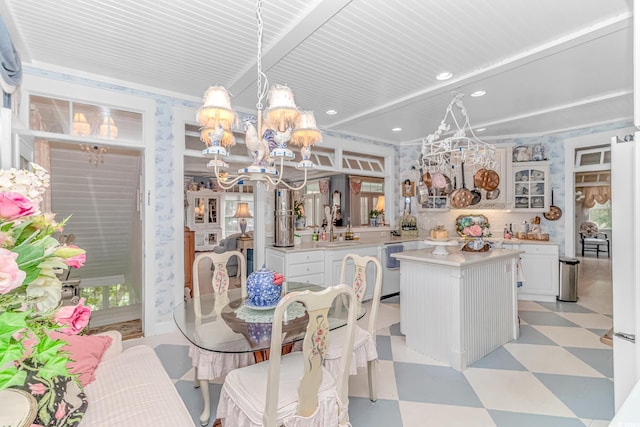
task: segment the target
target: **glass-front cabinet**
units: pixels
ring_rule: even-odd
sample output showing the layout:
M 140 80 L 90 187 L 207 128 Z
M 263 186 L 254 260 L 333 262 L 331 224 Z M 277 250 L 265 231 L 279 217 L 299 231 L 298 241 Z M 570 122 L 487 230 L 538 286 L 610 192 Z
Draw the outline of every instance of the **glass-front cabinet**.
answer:
M 220 194 L 211 190 L 187 191 L 186 224 L 191 230 L 195 232 L 194 238 L 196 251 L 203 251 L 210 250 L 219 245 L 219 240 L 223 238 L 221 211 L 221 201 Z
M 514 162 L 512 166 L 513 182 L 512 202 L 513 204 L 512 209 L 520 211 L 529 211 L 542 212 L 548 210 L 550 203 L 550 173 L 549 162 L 545 161 L 538 161 L 536 162 Z

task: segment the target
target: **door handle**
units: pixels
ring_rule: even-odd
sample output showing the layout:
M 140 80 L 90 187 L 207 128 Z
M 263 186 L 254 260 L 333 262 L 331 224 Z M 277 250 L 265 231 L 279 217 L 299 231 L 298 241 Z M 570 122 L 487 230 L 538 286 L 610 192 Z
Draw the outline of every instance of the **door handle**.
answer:
M 631 342 L 635 344 L 635 334 L 625 333 L 619 332 L 615 332 L 614 335 L 624 340 Z

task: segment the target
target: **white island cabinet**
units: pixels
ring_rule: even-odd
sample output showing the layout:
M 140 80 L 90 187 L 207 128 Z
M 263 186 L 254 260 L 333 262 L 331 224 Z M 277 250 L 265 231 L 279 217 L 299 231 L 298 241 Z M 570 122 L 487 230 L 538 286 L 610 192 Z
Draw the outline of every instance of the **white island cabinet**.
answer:
M 459 371 L 506 343 L 518 337 L 516 282 L 516 262 L 522 251 L 503 249 L 496 249 L 482 253 L 453 251 L 448 255 L 433 255 L 431 250 L 425 249 L 390 255 L 400 260 L 400 293 L 401 331 L 406 337 L 407 346 L 438 361 L 445 363 Z
M 522 276 L 523 280 L 522 287 L 518 288 L 518 299 L 545 302 L 551 302 L 555 301 L 559 291 L 559 249 L 557 244 L 549 242 L 542 243 L 519 241 L 521 243 L 508 243 L 505 240 L 504 247 L 509 249 L 520 250 L 524 252 L 521 256 Z

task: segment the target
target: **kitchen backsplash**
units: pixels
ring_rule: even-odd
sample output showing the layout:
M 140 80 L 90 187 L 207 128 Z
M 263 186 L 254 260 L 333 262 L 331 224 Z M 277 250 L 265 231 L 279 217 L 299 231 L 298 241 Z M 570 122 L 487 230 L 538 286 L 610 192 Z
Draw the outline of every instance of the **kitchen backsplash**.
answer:
M 502 210 L 460 210 L 442 211 L 426 210 L 415 213 L 418 220 L 418 224 L 421 234 L 428 235 L 428 231 L 437 225 L 444 225 L 450 236 L 456 236 L 455 226 L 456 220 L 459 216 L 474 215 L 484 215 L 488 220 L 492 237 L 502 237 L 505 224 L 512 224 L 514 232 L 518 231 L 518 225 L 525 221 L 531 224 L 531 219 L 536 216 L 541 217 L 541 233 L 549 233 L 553 227 L 552 221 L 547 221 L 542 214 L 532 213 L 519 213 L 509 212 Z

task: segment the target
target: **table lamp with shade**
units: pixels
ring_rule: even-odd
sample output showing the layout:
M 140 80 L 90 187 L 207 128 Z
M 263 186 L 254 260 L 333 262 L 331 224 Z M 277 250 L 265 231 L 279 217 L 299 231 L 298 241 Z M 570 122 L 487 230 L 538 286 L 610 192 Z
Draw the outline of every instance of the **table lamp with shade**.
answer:
M 384 225 L 384 215 L 385 203 L 385 199 L 384 195 L 380 195 L 377 199 L 377 204 L 376 202 L 375 210 L 378 211 L 381 224 L 382 225 Z
M 246 233 L 246 229 L 247 225 L 246 218 L 253 218 L 249 210 L 248 203 L 241 202 L 237 204 L 237 209 L 233 217 L 241 219 L 239 222 L 241 233 L 240 239 L 246 239 L 250 238 Z

